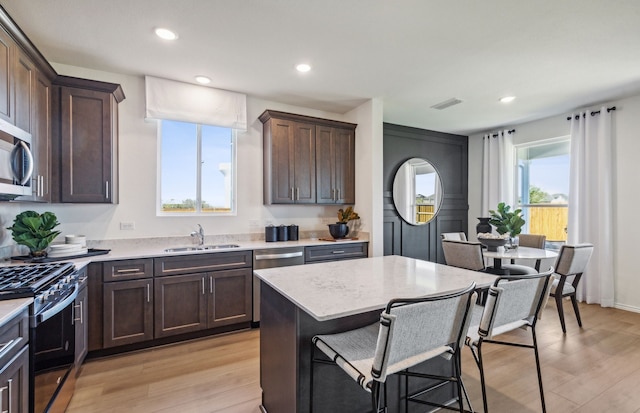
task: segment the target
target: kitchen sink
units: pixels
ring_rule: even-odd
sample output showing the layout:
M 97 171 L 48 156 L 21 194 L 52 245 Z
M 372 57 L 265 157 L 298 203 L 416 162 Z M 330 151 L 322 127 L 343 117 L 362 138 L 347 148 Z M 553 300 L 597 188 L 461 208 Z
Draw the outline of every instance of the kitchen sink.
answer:
M 186 247 L 182 247 L 168 248 L 163 251 L 166 252 L 175 252 L 196 251 L 215 250 L 220 249 L 224 249 L 237 248 L 240 246 L 236 244 L 215 244 L 213 245 L 192 246 Z

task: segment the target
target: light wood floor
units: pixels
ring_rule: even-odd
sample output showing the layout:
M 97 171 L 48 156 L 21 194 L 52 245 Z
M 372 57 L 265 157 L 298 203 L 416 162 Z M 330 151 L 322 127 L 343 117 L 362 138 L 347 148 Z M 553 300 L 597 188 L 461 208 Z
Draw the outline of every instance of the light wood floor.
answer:
M 75 394 L 68 409 L 67 413 L 129 412 L 257 413 L 260 400 L 259 371 L 259 330 L 251 330 L 109 358 L 87 362 L 78 380 Z M 548 412 L 614 413 L 640 413 L 640 314 L 580 304 L 584 328 L 579 330 L 569 302 L 564 303 L 568 334 L 562 335 L 554 303 L 550 301 L 537 328 L 544 385 Z M 541 412 L 532 350 L 487 344 L 484 348 L 490 412 Z M 465 348 L 463 354 L 464 380 L 476 411 L 482 411 L 479 376 L 469 350 Z M 523 330 L 511 334 L 512 340 L 528 340 L 531 335 Z

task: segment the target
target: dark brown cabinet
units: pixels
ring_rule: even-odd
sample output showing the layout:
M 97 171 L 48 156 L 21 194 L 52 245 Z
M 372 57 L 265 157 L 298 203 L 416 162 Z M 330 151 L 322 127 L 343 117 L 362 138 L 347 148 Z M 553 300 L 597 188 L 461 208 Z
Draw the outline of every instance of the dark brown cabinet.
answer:
M 328 261 L 334 261 L 347 259 L 364 258 L 368 257 L 368 242 L 356 242 L 354 243 L 345 243 L 334 245 L 326 245 L 305 247 L 305 263 L 310 263 Z
M 317 204 L 355 204 L 355 134 L 353 128 L 342 128 L 323 126 L 316 126 L 316 158 Z
M 27 308 L 0 327 L 0 343 L 4 343 L 0 349 L 0 411 L 27 412 L 29 407 L 29 355 L 28 336 L 29 320 Z
M 103 347 L 106 348 L 141 342 L 153 339 L 153 259 L 141 259 L 139 260 L 126 260 L 103 263 Z
M 52 198 L 53 202 L 72 203 L 118 203 L 118 115 L 117 104 L 125 98 L 122 89 L 116 84 L 59 76 L 54 81 L 53 96 L 53 118 L 52 183 L 54 187 Z
M 8 33 L 0 27 L 0 117 L 10 123 L 14 124 L 14 98 L 13 75 L 15 43 Z
M 33 106 L 32 101 L 34 97 L 34 86 L 36 77 L 36 69 L 34 64 L 28 56 L 18 46 L 15 51 L 15 62 L 13 72 L 15 91 L 15 125 L 25 131 L 32 133 L 32 116 Z
M 264 204 L 282 204 L 355 203 L 355 124 L 268 110 L 259 117 L 263 124 L 264 166 Z
M 155 262 L 155 338 L 165 337 L 195 331 L 251 321 L 252 313 L 252 255 L 250 251 L 157 258 Z
M 85 282 L 81 284 L 81 287 L 75 300 L 73 310 L 73 320 L 75 331 L 75 363 L 77 374 L 80 374 L 80 368 L 88 352 L 88 322 L 87 318 L 88 314 L 88 290 Z

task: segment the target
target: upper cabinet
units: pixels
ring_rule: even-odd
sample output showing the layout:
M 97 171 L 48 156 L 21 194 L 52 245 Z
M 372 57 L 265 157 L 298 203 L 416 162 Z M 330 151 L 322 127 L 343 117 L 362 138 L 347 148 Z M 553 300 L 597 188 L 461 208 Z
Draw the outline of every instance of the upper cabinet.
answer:
M 118 203 L 118 110 L 117 105 L 125 98 L 120 85 L 63 76 L 58 76 L 53 84 L 52 175 L 52 201 L 66 203 Z
M 13 85 L 13 72 L 14 52 L 16 45 L 12 38 L 4 29 L 0 27 L 0 118 L 14 124 L 13 103 L 14 92 Z
M 264 204 L 342 204 L 355 203 L 355 124 L 268 110 L 259 117 L 263 125 L 264 163 Z

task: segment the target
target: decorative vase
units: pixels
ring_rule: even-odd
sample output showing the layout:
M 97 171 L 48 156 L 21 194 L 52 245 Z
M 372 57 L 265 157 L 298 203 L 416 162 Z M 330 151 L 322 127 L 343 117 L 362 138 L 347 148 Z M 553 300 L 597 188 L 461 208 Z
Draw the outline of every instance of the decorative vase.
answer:
M 516 241 L 515 237 L 511 236 L 507 239 L 507 242 L 504 247 L 506 251 L 507 250 L 513 250 L 517 249 L 518 245 L 516 242 Z
M 476 233 L 490 233 L 492 232 L 492 228 L 491 224 L 489 224 L 490 217 L 480 217 L 476 218 L 480 221 L 476 226 Z
M 349 232 L 349 228 L 346 222 L 338 222 L 338 223 L 332 224 L 328 224 L 330 234 L 334 239 L 338 239 L 345 238 L 346 236 Z

